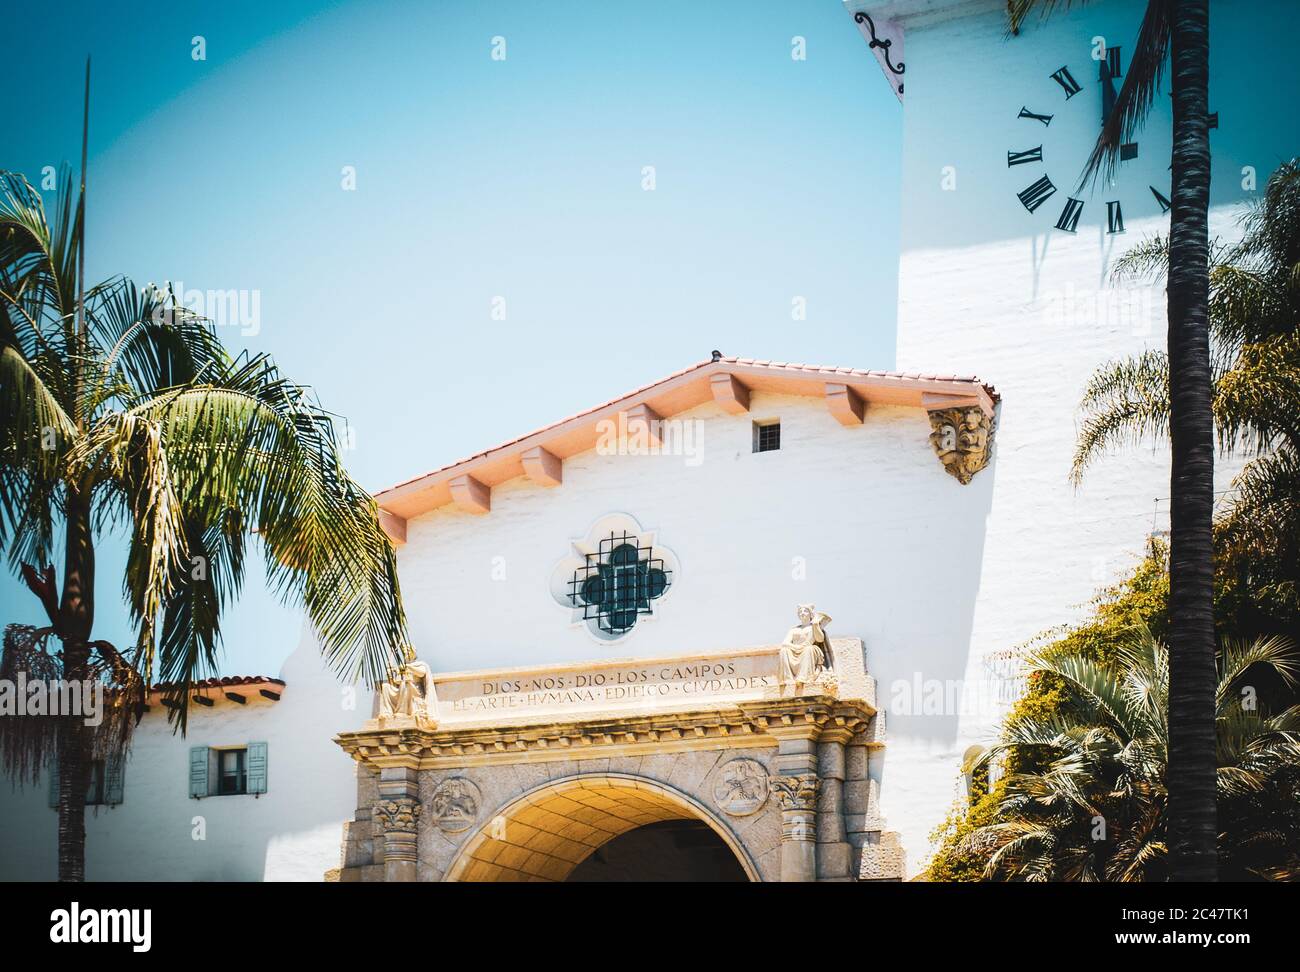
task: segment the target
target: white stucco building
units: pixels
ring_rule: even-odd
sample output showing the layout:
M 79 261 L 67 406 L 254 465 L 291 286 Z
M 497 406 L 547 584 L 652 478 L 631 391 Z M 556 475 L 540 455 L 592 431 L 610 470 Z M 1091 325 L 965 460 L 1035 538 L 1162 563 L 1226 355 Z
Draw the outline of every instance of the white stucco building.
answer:
M 395 540 L 413 645 L 443 691 L 429 727 L 366 734 L 372 703 L 325 672 L 309 635 L 275 682 L 204 687 L 183 741 L 155 709 L 139 729 L 117 803 L 87 816 L 88 878 L 315 880 L 335 868 L 347 879 L 485 877 L 517 850 L 521 875 L 562 838 L 556 830 L 516 845 L 495 831 L 529 826 L 516 798 L 538 792 L 537 816 L 553 815 L 588 771 L 612 806 L 635 784 L 652 794 L 646 821 L 700 820 L 726 843 L 748 877 L 815 876 L 826 879 L 897 876 L 871 848 L 905 852 L 904 877 L 924 867 L 931 832 L 960 796 L 962 755 L 990 740 L 1015 680 L 1006 656 L 1042 631 L 1077 617 L 1090 597 L 1137 562 L 1150 532 L 1167 526 L 1168 460 L 1165 449 L 1135 448 L 1094 467 L 1078 491 L 1068 482 L 1081 390 L 1098 364 L 1164 343 L 1163 289 L 1113 282 L 1112 263 L 1130 244 L 1167 228 L 1169 114 L 1160 104 L 1112 183 L 1076 188 L 1105 103 L 1103 65 L 1122 72 L 1144 6 L 1135 0 L 1087 3 L 1007 37 L 1002 0 L 846 0 L 846 7 L 904 110 L 902 222 L 895 374 L 714 356 L 617 399 L 379 493 L 386 527 Z M 1274 111 L 1260 77 L 1289 92 L 1299 79 L 1288 46 L 1298 15 L 1282 0 L 1248 4 L 1214 3 L 1212 229 L 1226 235 L 1279 160 L 1295 153 L 1296 119 Z M 839 736 L 827 728 L 839 715 L 826 695 L 816 733 L 799 735 L 772 679 L 796 603 L 827 611 L 841 694 L 857 708 Z M 53 878 L 55 815 L 40 787 L 4 796 L 0 878 Z M 798 800 L 728 810 L 714 783 L 739 748 L 772 781 L 816 775 L 807 835 L 799 831 Z M 661 674 L 653 659 L 674 659 L 671 669 L 737 664 L 749 682 L 705 688 L 670 713 L 643 700 L 570 695 L 583 679 L 634 677 L 676 693 L 713 676 Z M 220 751 L 244 751 L 231 765 L 246 793 L 219 796 Z M 800 840 L 817 849 L 807 861 L 790 850 Z M 1225 491 L 1235 466 L 1224 462 L 1217 473 Z M 630 537 L 631 561 L 612 559 Z M 611 850 L 597 866 L 622 867 Z

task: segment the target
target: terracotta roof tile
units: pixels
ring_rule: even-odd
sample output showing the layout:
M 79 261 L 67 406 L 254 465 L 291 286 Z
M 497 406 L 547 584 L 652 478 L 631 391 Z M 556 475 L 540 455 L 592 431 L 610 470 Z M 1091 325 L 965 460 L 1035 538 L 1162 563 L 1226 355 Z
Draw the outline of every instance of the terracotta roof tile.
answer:
M 719 363 L 733 364 L 787 371 L 820 372 L 898 380 L 915 379 L 956 382 L 981 385 L 995 403 L 1000 398 L 995 388 L 975 376 L 923 375 L 912 372 L 855 369 L 841 366 L 795 364 L 722 355 L 715 361 L 712 357 L 688 366 L 660 379 L 643 385 L 621 395 L 522 435 L 401 481 L 378 492 L 374 496 L 379 497 L 403 487 L 496 452 L 590 414 L 594 413 L 693 371 Z
M 263 683 L 277 684 L 284 687 L 285 683 L 282 679 L 266 676 L 224 676 L 204 679 L 193 682 L 190 687 L 194 690 Z M 178 687 L 177 683 L 155 683 L 149 691 L 157 692 L 170 690 Z

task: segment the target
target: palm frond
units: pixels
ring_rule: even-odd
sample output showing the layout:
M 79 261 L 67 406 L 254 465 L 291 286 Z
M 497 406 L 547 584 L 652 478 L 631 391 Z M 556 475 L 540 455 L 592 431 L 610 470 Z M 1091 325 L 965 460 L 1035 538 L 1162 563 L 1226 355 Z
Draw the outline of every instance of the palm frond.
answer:
M 1118 164 L 1121 145 L 1130 141 L 1146 119 L 1160 90 L 1168 58 L 1175 0 L 1148 0 L 1143 19 L 1121 87 L 1079 181 L 1080 190 L 1100 176 L 1107 180 L 1113 179 Z
M 267 552 L 269 582 L 286 601 L 304 604 L 330 660 L 339 672 L 375 683 L 398 661 L 406 636 L 392 545 L 378 524 L 376 505 L 343 470 L 331 420 L 300 387 L 284 380 L 267 358 L 260 356 L 209 369 L 202 380 L 150 397 L 92 434 L 86 462 L 93 462 L 96 449 L 113 458 L 108 468 L 123 469 L 134 440 L 122 434 L 128 424 L 154 429 L 177 500 L 168 565 L 164 568 L 153 542 L 140 548 L 169 575 L 168 594 L 182 597 L 167 616 L 158 667 L 170 682 L 185 684 L 212 658 L 220 603 L 242 575 L 243 546 L 231 541 L 230 526 L 254 527 Z M 206 580 L 194 583 L 191 551 L 183 538 L 203 542 Z M 135 592 L 143 624 L 158 616 L 144 588 Z M 220 591 L 212 584 L 220 571 L 227 582 Z
M 1167 435 L 1169 424 L 1169 389 L 1167 356 L 1163 351 L 1149 350 L 1137 356 L 1113 362 L 1097 370 L 1089 379 L 1080 407 L 1084 415 L 1084 422 L 1078 436 L 1070 477 L 1077 486 L 1089 465 L 1105 450 L 1119 445 L 1133 444 Z
M 1219 654 L 1219 681 L 1216 693 L 1216 706 L 1220 713 L 1236 702 L 1235 689 L 1238 682 L 1248 671 L 1258 665 L 1263 666 L 1277 675 L 1289 686 L 1295 686 L 1300 680 L 1300 658 L 1291 642 L 1282 637 L 1265 637 L 1246 642 L 1236 639 L 1223 639 Z

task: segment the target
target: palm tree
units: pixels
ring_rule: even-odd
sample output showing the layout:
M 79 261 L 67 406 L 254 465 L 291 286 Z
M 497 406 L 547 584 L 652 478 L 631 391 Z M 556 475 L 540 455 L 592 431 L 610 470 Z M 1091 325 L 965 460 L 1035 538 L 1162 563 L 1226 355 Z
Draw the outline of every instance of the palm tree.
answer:
M 93 733 L 76 717 L 15 716 L 0 720 L 0 755 L 9 774 L 34 783 L 44 769 L 58 769 L 59 880 L 84 879 L 84 799 L 90 759 L 124 749 L 155 677 L 169 684 L 173 717 L 183 732 L 192 682 L 218 670 L 221 614 L 241 589 L 249 535 L 255 535 L 265 549 L 269 584 L 284 598 L 304 605 L 328 658 L 341 674 L 373 683 L 400 660 L 405 631 L 393 548 L 378 524 L 376 503 L 345 473 L 331 420 L 303 387 L 286 380 L 265 355 L 230 357 L 211 324 L 182 306 L 173 293 L 116 277 L 83 291 L 79 281 L 84 258 L 84 186 L 76 193 L 65 169 L 51 224 L 38 192 L 21 175 L 0 172 L 0 544 L 49 619 L 45 628 L 8 627 L 0 675 L 105 682 L 113 714 Z M 125 600 L 137 643 L 124 653 L 94 636 L 96 543 L 117 527 L 126 532 Z M 61 591 L 53 564 L 61 559 Z
M 1270 177 L 1263 198 L 1243 219 L 1243 236 L 1236 245 L 1212 244 L 1209 265 L 1209 315 L 1213 369 L 1212 408 L 1219 446 L 1254 456 L 1234 483 L 1236 495 L 1218 526 L 1220 562 L 1242 564 L 1256 576 L 1255 597 L 1267 601 L 1283 625 L 1300 616 L 1300 511 L 1295 500 L 1300 494 L 1300 280 L 1293 271 L 1300 258 L 1300 159 L 1283 163 Z M 1077 483 L 1091 464 L 1112 445 L 1167 437 L 1170 427 L 1169 357 L 1155 350 L 1107 364 L 1092 376 L 1082 400 L 1083 422 L 1074 459 L 1073 475 Z M 1127 252 L 1114 268 L 1117 279 L 1160 279 L 1169 272 L 1169 239 L 1155 236 Z
M 1055 711 L 1037 710 L 1009 725 L 1001 742 L 981 757 L 981 763 L 1011 755 L 1019 769 L 1003 780 L 991 822 L 974 830 L 962 841 L 962 850 L 985 859 L 985 878 L 1038 881 L 1138 881 L 1165 878 L 1170 868 L 1167 831 L 1172 818 L 1167 774 L 1172 729 L 1168 720 L 1171 667 L 1166 647 L 1141 626 L 1117 649 L 1112 665 L 1100 663 L 1084 650 L 1039 655 L 1030 660 L 1031 677 L 1050 675 L 1064 685 L 1069 702 Z M 1300 674 L 1300 661 L 1283 639 L 1264 639 L 1248 644 L 1227 641 L 1221 654 L 1214 699 L 1216 736 L 1216 789 L 1219 799 L 1232 807 L 1282 789 L 1282 804 L 1291 812 L 1300 792 L 1300 705 L 1269 717 L 1244 683 L 1269 670 L 1292 688 Z M 1300 876 L 1300 833 L 1292 822 L 1286 841 L 1279 845 L 1267 826 L 1245 835 L 1223 835 L 1228 867 L 1259 877 L 1284 878 Z
M 1168 298 L 1168 348 L 1170 367 L 1171 525 L 1171 619 L 1170 752 L 1169 767 L 1171 875 L 1175 880 L 1213 880 L 1216 875 L 1213 698 L 1215 657 L 1212 530 L 1214 454 L 1208 326 L 1208 205 L 1210 174 L 1208 88 L 1209 0 L 1148 0 L 1129 68 L 1081 181 L 1114 170 L 1122 143 L 1128 142 L 1149 114 L 1169 59 L 1173 107 Z M 1070 0 L 1007 0 L 1009 26 L 1014 34 L 1035 7 L 1047 14 Z

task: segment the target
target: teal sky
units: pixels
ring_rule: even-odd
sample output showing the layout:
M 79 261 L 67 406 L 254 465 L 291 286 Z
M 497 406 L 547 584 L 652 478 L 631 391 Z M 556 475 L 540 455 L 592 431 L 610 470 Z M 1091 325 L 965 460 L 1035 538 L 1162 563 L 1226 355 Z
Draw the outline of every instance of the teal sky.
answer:
M 9 119 L 0 164 L 39 182 L 44 167 L 79 158 L 83 59 L 93 56 L 88 209 L 88 279 L 123 273 L 142 283 L 167 281 L 258 296 L 256 324 L 221 328 L 228 348 L 272 353 L 289 376 L 314 387 L 325 407 L 347 418 L 354 440 L 348 467 L 372 491 L 531 430 L 707 357 L 710 350 L 776 360 L 893 367 L 902 112 L 840 0 L 686 0 L 525 3 L 514 0 L 444 0 L 438 3 L 138 2 L 128 5 L 65 3 L 10 12 L 0 47 L 0 104 Z M 274 673 L 298 641 L 300 620 L 262 590 L 259 566 L 226 622 L 224 673 Z M 130 641 L 120 603 L 121 558 L 111 540 L 101 552 L 96 634 L 124 646 Z M 7 576 L 0 585 L 2 620 L 41 621 L 32 595 Z M 795 36 L 806 39 L 806 61 L 790 57 Z M 796 297 L 806 299 L 807 320 L 791 319 Z M 206 60 L 192 58 L 194 37 L 203 37 Z M 505 60 L 492 59 L 495 37 L 505 40 Z M 347 166 L 355 170 L 355 190 L 341 188 Z M 505 320 L 492 318 L 495 299 L 504 298 Z M 654 167 L 654 191 L 642 188 L 647 166 Z

